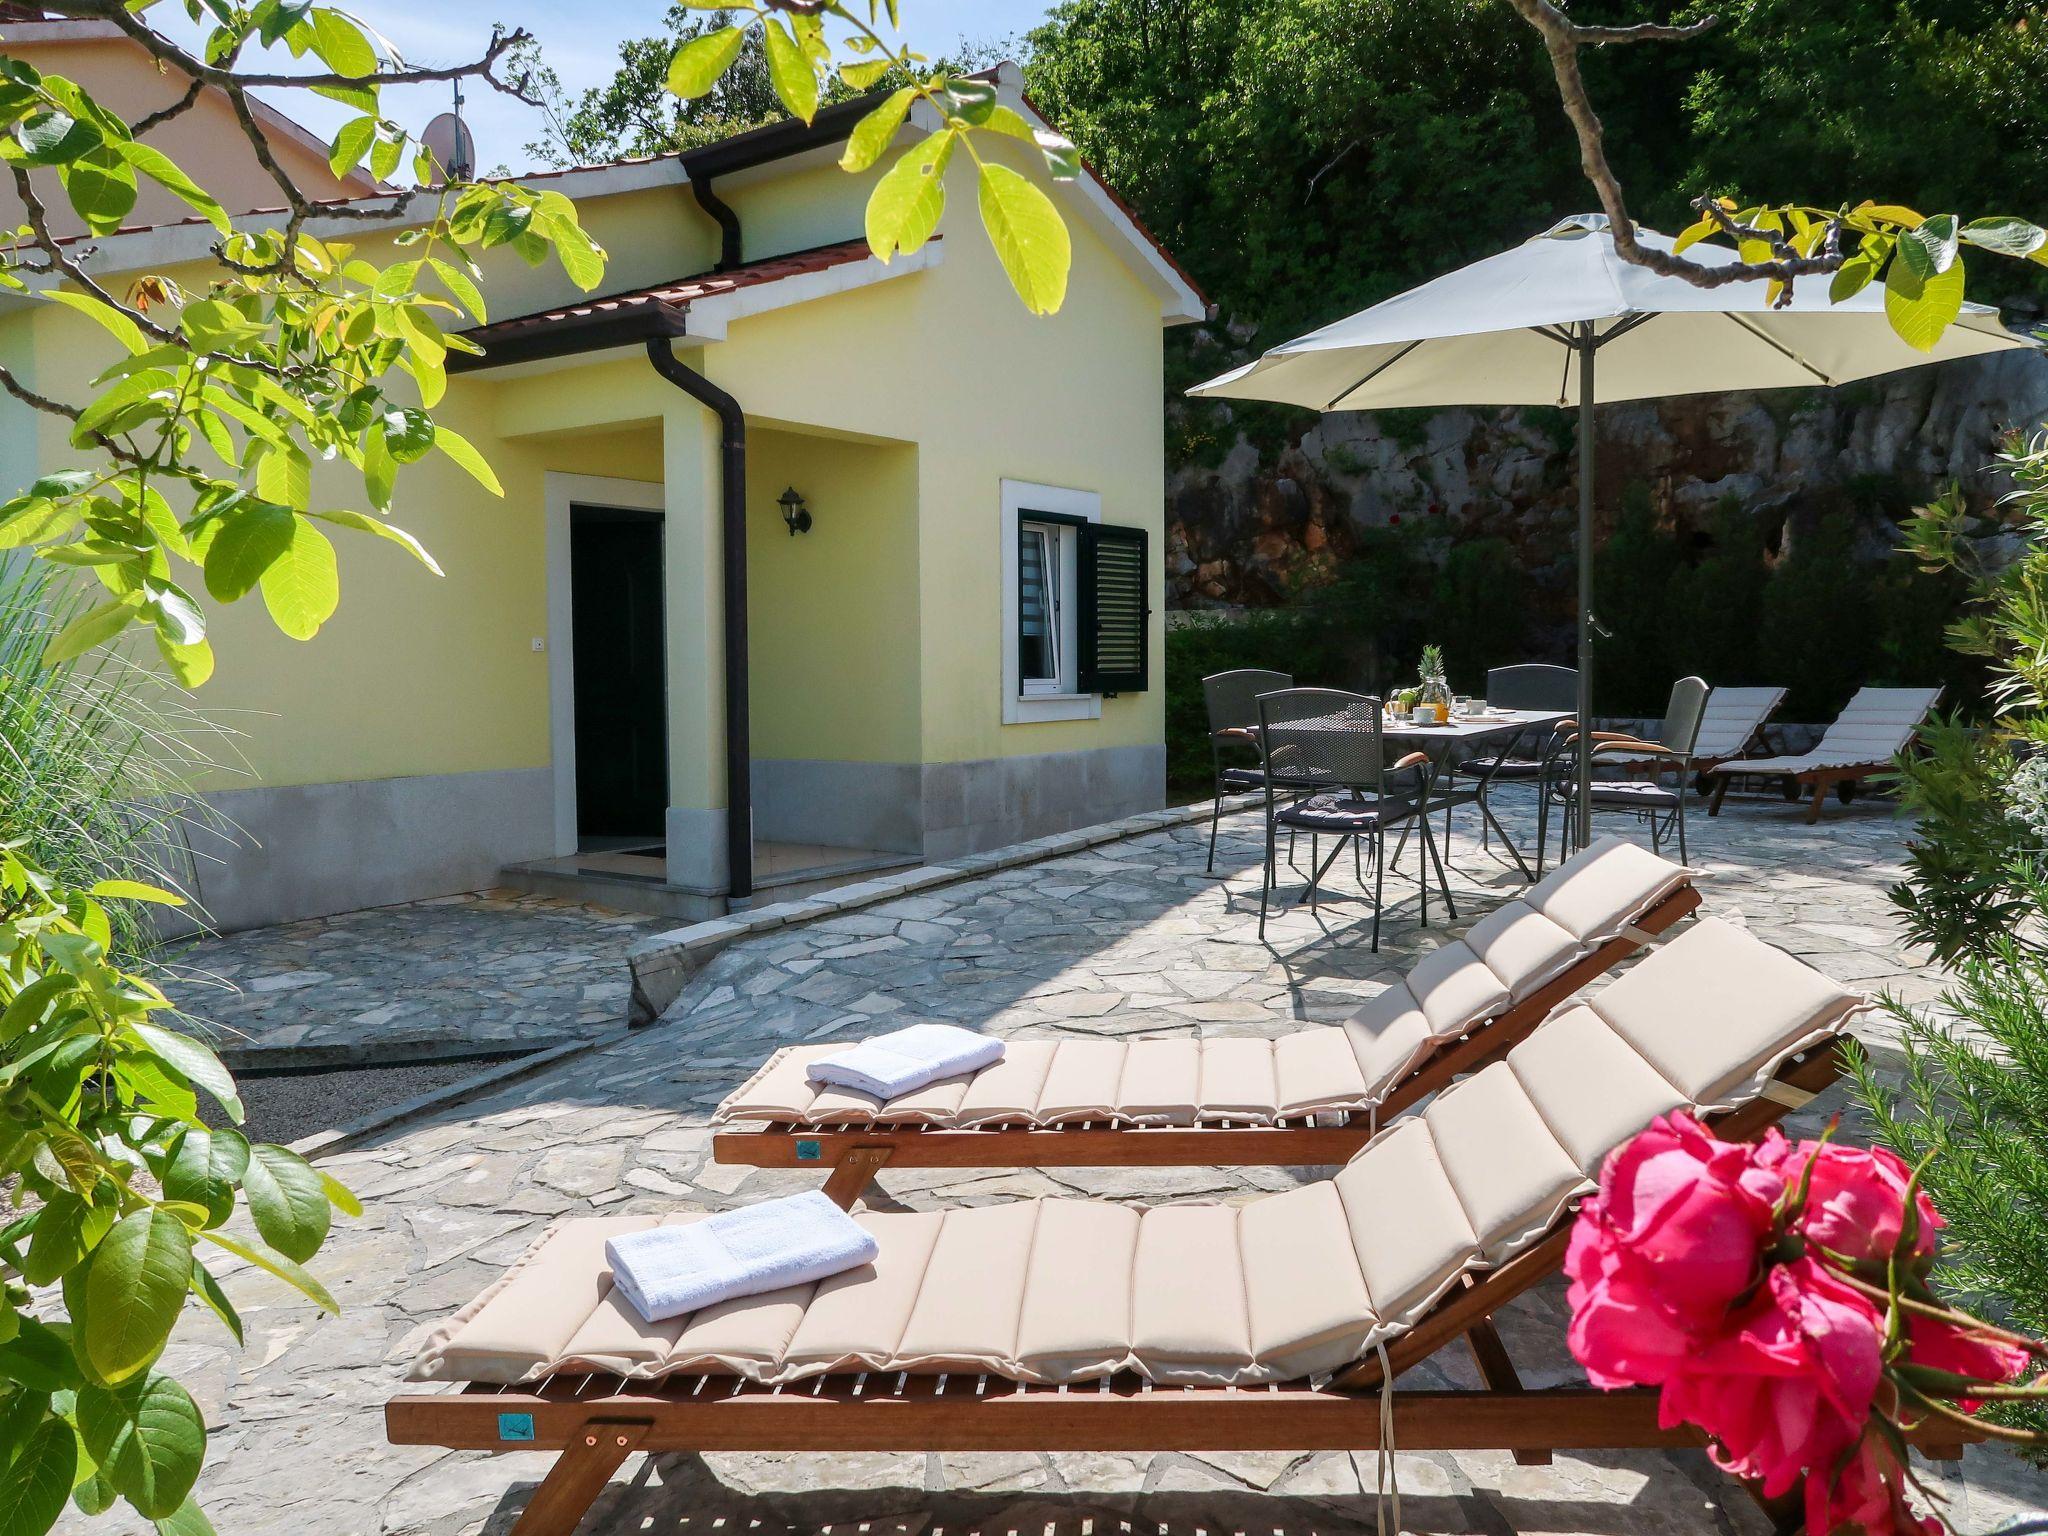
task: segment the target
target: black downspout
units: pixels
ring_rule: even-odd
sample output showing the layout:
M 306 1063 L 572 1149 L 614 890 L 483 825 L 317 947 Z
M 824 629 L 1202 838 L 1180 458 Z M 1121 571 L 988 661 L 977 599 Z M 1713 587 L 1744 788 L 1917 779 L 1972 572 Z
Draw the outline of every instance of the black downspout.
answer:
M 729 896 L 736 901 L 751 898 L 753 873 L 746 535 L 746 438 L 743 412 L 736 399 L 675 357 L 670 337 L 650 337 L 645 351 L 657 373 L 718 415 L 721 426 L 721 486 L 727 800 Z
M 710 175 L 692 173 L 690 177 L 691 189 L 700 207 L 718 224 L 720 231 L 720 254 L 715 270 L 724 272 L 743 264 L 743 245 L 741 224 L 735 211 L 715 194 Z

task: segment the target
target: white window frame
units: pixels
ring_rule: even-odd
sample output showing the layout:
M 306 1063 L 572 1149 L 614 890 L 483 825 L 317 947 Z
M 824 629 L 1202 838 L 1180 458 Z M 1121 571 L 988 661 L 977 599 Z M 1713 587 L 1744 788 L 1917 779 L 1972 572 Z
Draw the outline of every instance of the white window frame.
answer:
M 1020 534 L 1023 527 L 1035 523 L 1033 512 L 1100 524 L 1102 500 L 1097 492 L 1005 479 L 1001 483 L 1002 638 L 1000 687 L 1004 724 L 1100 718 L 1102 701 L 1100 693 L 1080 693 L 1069 688 L 1052 691 L 1037 683 L 1026 685 L 1021 678 L 1020 611 Z M 1078 613 L 1079 531 L 1072 523 L 1050 522 L 1043 525 L 1057 531 L 1060 594 L 1060 676 L 1070 680 L 1078 677 L 1079 641 Z

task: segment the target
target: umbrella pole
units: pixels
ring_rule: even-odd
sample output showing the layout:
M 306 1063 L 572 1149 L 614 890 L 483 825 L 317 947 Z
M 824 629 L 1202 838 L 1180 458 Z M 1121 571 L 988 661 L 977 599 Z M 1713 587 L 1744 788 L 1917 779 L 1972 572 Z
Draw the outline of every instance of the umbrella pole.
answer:
M 1593 323 L 1585 322 L 1579 330 L 1580 392 L 1578 419 L 1579 492 L 1578 521 L 1578 653 L 1576 783 L 1576 847 L 1583 849 L 1591 842 L 1592 702 L 1593 657 L 1592 634 L 1594 485 L 1595 473 L 1595 355 L 1597 344 Z

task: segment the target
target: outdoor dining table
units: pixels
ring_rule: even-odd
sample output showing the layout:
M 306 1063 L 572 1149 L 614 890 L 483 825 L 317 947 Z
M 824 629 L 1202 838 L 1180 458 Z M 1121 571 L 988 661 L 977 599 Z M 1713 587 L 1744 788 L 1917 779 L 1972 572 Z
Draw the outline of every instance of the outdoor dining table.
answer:
M 1463 716 L 1436 723 L 1417 722 L 1382 713 L 1381 734 L 1386 744 L 1423 752 L 1425 760 L 1420 801 L 1425 813 L 1476 803 L 1492 832 L 1499 837 L 1526 881 L 1535 877 L 1518 847 L 1492 811 L 1485 794 L 1494 774 L 1526 733 L 1540 731 L 1572 716 L 1569 710 L 1501 710 L 1481 716 Z M 1493 756 L 1465 756 L 1466 765 L 1473 770 L 1463 785 L 1439 789 L 1445 766 L 1459 750 L 1476 748 L 1497 743 Z M 1357 721 L 1334 715 L 1327 718 L 1328 730 L 1358 730 Z M 1324 723 L 1318 719 L 1290 721 L 1289 731 L 1316 730 Z M 1453 919 L 1457 916 L 1446 884 L 1442 892 Z M 1406 828 L 1394 855 L 1395 863 L 1406 844 Z
M 1482 716 L 1455 717 L 1442 723 L 1417 723 L 1382 715 L 1382 737 L 1424 753 L 1427 759 L 1422 798 L 1425 814 L 1432 808 L 1448 809 L 1463 804 L 1477 804 L 1488 826 L 1506 848 L 1526 881 L 1535 877 L 1516 844 L 1494 814 L 1484 793 L 1494 774 L 1526 733 L 1541 732 L 1572 716 L 1569 710 L 1502 710 Z M 1474 753 L 1463 757 L 1470 771 L 1465 785 L 1444 789 L 1437 788 L 1446 764 L 1461 750 L 1498 744 L 1490 757 Z

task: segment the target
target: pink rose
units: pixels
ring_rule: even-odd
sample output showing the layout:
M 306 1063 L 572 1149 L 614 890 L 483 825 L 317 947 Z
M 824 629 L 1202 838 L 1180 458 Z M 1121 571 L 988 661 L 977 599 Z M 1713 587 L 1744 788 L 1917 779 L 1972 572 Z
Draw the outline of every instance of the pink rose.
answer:
M 1809 1158 L 1814 1165 L 1801 1226 L 1808 1239 L 1851 1260 L 1887 1261 L 1904 1237 L 1906 1192 L 1911 1182 L 1911 1170 L 1896 1155 L 1882 1148 L 1858 1148 L 1831 1143 L 1801 1142 L 1782 1169 L 1788 1184 L 1796 1188 Z M 1922 1258 L 1933 1255 L 1937 1231 L 1945 1224 L 1924 1192 L 1915 1191 L 1919 1218 L 1914 1252 Z
M 2033 1358 L 2027 1351 L 1998 1338 L 1965 1330 L 1947 1322 L 1909 1314 L 1907 1320 L 1910 1363 L 1985 1382 L 2003 1383 L 2015 1380 L 2024 1373 Z M 1975 1412 L 1982 1400 L 1965 1398 L 1959 1404 L 1967 1412 Z
M 1689 1115 L 1675 1113 L 1661 1118 L 1608 1157 L 1597 1193 L 1583 1203 L 1565 1260 L 1572 1314 L 1569 1344 L 1594 1384 L 1605 1388 L 1661 1382 L 1722 1328 L 1728 1304 L 1757 1281 L 1783 1179 L 1764 1160 L 1782 1151 L 1720 1141 Z
M 1868 1300 L 1810 1257 L 1772 1268 L 1765 1287 L 1722 1336 L 1710 1343 L 1663 1383 L 1659 1418 L 1667 1429 L 1684 1420 L 1698 1425 L 1716 1440 L 1715 1460 L 1731 1473 L 1761 1481 L 1766 1498 L 1786 1494 L 1808 1470 L 1831 1466 L 1862 1434 L 1881 1378 L 1883 1332 L 1882 1319 Z
M 1806 1483 L 1807 1536 L 1832 1536 L 1839 1531 L 1860 1530 L 1863 1536 L 1941 1536 L 1942 1528 L 1938 1520 L 1916 1516 L 1904 1500 L 1901 1474 L 1890 1450 L 1875 1436 L 1866 1437 L 1847 1464 L 1832 1480 L 1826 1468 L 1816 1469 Z

